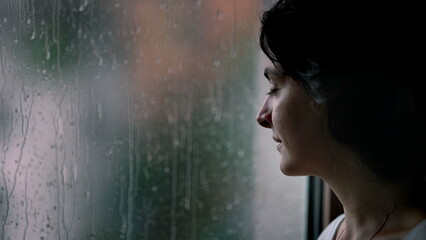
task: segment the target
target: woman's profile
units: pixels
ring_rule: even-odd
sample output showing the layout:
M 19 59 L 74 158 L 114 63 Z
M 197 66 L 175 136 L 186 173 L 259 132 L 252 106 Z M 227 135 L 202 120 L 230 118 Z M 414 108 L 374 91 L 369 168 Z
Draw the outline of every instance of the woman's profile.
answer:
M 319 236 L 318 240 L 388 240 L 393 239 L 426 240 L 426 180 L 424 91 L 421 84 L 424 79 L 424 40 L 421 35 L 422 25 L 417 12 L 420 8 L 411 3 L 377 1 L 365 3 L 358 1 L 279 0 L 263 14 L 260 36 L 260 46 L 270 61 L 265 68 L 265 76 L 271 86 L 257 119 L 260 125 L 272 130 L 272 137 L 277 143 L 277 149 L 281 155 L 280 166 L 282 173 L 291 176 L 318 176 L 328 184 L 343 205 L 344 213 L 333 221 Z

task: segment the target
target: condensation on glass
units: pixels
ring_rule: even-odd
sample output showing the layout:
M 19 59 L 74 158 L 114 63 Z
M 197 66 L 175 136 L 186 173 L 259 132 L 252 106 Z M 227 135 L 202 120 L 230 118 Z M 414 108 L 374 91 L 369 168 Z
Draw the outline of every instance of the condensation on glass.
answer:
M 260 76 L 262 59 L 257 42 L 258 26 L 263 2 L 256 0 L 205 0 L 183 1 L 143 0 L 57 0 L 47 1 L 25 0 L 3 0 L 0 4 L 0 239 L 21 240 L 50 239 L 56 240 L 81 239 L 186 239 L 301 239 L 303 229 L 305 180 L 281 176 L 270 133 L 256 126 L 255 117 L 265 86 Z

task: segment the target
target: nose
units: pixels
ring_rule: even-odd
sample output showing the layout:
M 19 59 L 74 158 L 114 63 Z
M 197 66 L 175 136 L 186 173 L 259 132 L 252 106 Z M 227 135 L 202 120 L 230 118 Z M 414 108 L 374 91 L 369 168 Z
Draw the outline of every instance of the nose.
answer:
M 267 128 L 271 128 L 272 126 L 272 110 L 270 102 L 271 101 L 269 97 L 265 100 L 265 101 L 261 108 L 260 108 L 259 112 L 257 116 L 257 121 L 260 126 Z

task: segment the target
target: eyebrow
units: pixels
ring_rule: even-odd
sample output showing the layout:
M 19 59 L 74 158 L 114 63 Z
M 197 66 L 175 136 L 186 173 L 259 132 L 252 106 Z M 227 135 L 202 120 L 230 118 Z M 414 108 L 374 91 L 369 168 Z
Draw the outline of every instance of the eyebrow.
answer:
M 281 77 L 283 76 L 283 73 L 279 72 L 276 68 L 272 67 L 266 67 L 264 71 L 264 75 L 267 80 L 270 81 L 271 81 L 271 77 L 276 77 L 274 78 Z

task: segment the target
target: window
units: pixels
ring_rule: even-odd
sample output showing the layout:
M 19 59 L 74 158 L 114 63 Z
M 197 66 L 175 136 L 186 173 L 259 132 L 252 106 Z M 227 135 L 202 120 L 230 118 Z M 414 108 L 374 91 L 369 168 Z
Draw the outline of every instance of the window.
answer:
M 307 178 L 288 178 L 281 174 L 270 133 L 257 126 L 255 116 L 267 87 L 261 78 L 262 58 L 257 42 L 258 26 L 262 5 L 260 1 L 232 0 L 161 1 L 157 0 L 85 0 L 73 1 L 65 0 L 43 1 L 0 1 L 0 171 L 0 239 L 229 239 L 302 239 L 305 234 Z

